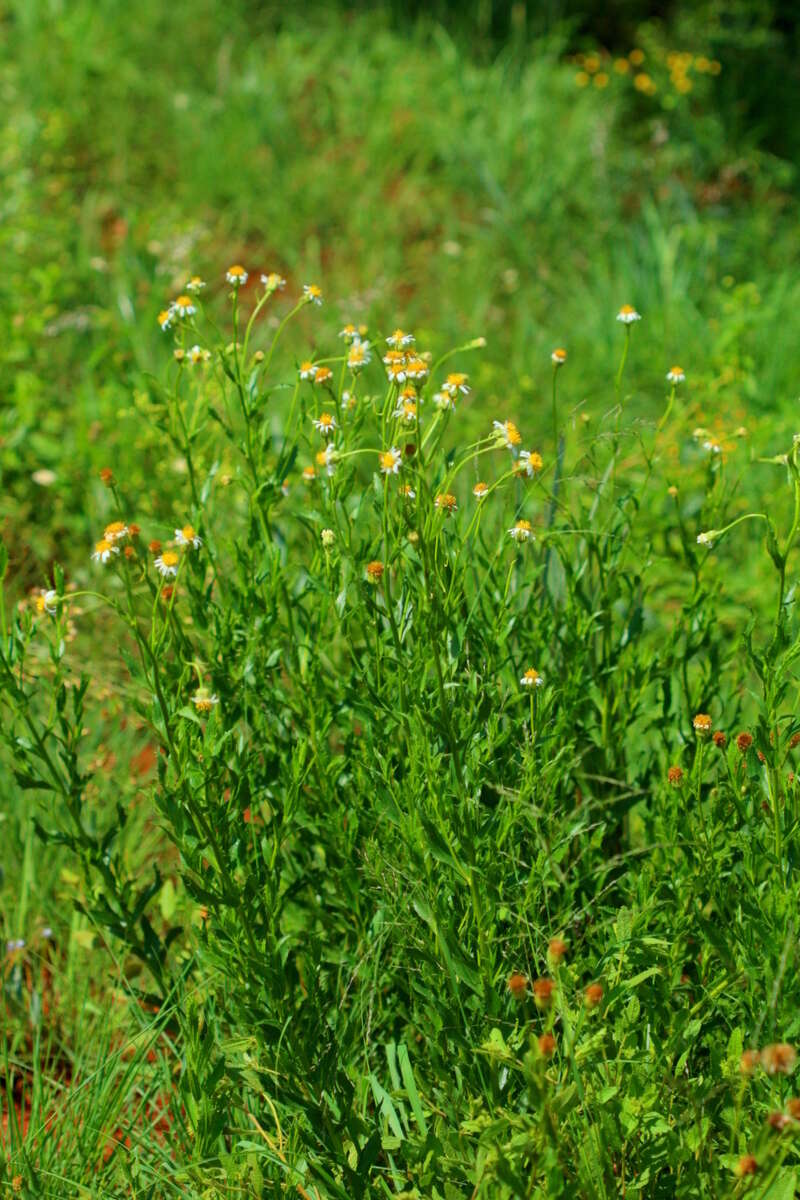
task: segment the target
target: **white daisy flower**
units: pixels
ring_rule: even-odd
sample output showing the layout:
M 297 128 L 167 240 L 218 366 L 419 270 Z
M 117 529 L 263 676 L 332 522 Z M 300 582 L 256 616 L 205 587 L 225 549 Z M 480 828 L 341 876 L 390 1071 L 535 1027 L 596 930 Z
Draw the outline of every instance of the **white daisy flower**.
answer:
M 333 476 L 337 464 L 339 459 L 339 453 L 330 441 L 323 450 L 319 451 L 316 455 L 316 462 L 319 467 L 324 470 L 329 477 Z
M 192 702 L 199 712 L 210 712 L 213 707 L 219 703 L 219 699 L 217 695 L 210 692 L 210 690 L 204 687 L 199 687 L 192 697 Z
M 520 519 L 515 524 L 508 532 L 512 540 L 519 542 L 526 542 L 534 538 L 532 525 L 527 519 Z
M 360 370 L 371 362 L 371 354 L 369 341 L 363 341 L 356 339 L 352 344 L 349 351 L 347 361 L 348 368 L 353 372 Z
M 328 437 L 332 436 L 338 426 L 336 420 L 333 415 L 326 412 L 322 412 L 319 417 L 312 420 L 315 427 L 323 436 Z
M 158 572 L 165 578 L 176 577 L 180 560 L 178 554 L 173 551 L 167 550 L 154 559 L 154 565 Z
M 541 456 L 538 452 L 534 451 L 522 450 L 519 455 L 519 470 L 527 476 L 532 477 L 542 469 L 543 463 Z
M 630 305 L 623 305 L 619 311 L 616 318 L 620 322 L 627 325 L 641 320 L 640 314 Z
M 458 392 L 464 395 L 469 394 L 470 389 L 467 383 L 468 377 L 465 373 L 453 373 L 448 375 L 445 381 L 442 385 L 442 391 L 446 392 L 453 396 Z
M 93 560 L 106 564 L 114 555 L 119 554 L 119 547 L 109 540 L 104 538 L 96 543 L 95 548 L 91 556 Z
M 396 349 L 414 344 L 415 340 L 413 335 L 397 328 L 390 336 L 386 338 L 387 344 Z
M 387 451 L 379 452 L 379 463 L 381 472 L 388 475 L 398 473 L 402 462 L 402 458 L 400 450 L 396 447 L 393 447 Z
M 521 436 L 517 427 L 514 422 L 507 420 L 502 422 L 494 420 L 493 427 L 505 444 L 507 448 L 512 450 L 521 443 Z
M 398 419 L 402 419 L 406 424 L 411 424 L 417 420 L 418 412 L 417 404 L 415 400 L 407 399 L 403 399 L 394 411 L 393 416 Z
M 202 539 L 197 535 L 196 531 L 192 525 L 188 524 L 179 529 L 175 529 L 174 534 L 175 539 L 178 545 L 185 546 L 191 546 L 199 549 L 202 545 Z
M 188 295 L 180 295 L 173 303 L 171 307 L 176 314 L 181 318 L 185 318 L 194 315 L 196 311 L 196 306 Z

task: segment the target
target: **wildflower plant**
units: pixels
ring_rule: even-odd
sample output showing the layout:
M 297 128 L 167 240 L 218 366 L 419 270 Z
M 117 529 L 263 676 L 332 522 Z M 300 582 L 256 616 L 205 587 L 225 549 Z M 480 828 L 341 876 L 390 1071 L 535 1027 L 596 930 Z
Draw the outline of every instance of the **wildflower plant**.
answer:
M 58 567 L 29 603 L 0 609 L 4 736 L 18 786 L 39 796 L 39 836 L 66 849 L 80 873 L 82 911 L 136 969 L 130 994 L 162 1015 L 175 1048 L 175 1106 L 186 1118 L 186 1176 L 198 1187 L 225 1178 L 237 1148 L 262 1187 L 335 1198 L 372 1194 L 590 1196 L 614 1194 L 620 1177 L 689 1197 L 710 1177 L 718 1194 L 754 1173 L 783 1187 L 789 1144 L 775 1141 L 798 1121 L 786 1088 L 795 1064 L 794 1007 L 784 996 L 796 939 L 798 793 L 789 769 L 800 729 L 793 707 L 798 644 L 791 557 L 800 527 L 798 442 L 776 464 L 788 475 L 792 514 L 782 526 L 767 512 L 741 513 L 716 456 L 693 460 L 691 438 L 669 424 L 684 371 L 671 368 L 658 423 L 630 423 L 626 373 L 641 315 L 625 305 L 598 436 L 568 417 L 569 361 L 561 348 L 542 364 L 543 399 L 533 411 L 494 410 L 479 388 L 481 337 L 454 348 L 429 345 L 404 328 L 329 327 L 322 288 L 235 263 L 218 282 L 227 308 L 216 309 L 196 276 L 166 308 L 163 379 L 150 381 L 142 409 L 184 464 L 183 486 L 164 504 L 108 468 L 95 540 L 73 582 Z M 167 908 L 159 862 L 143 877 L 125 852 L 129 813 L 91 768 L 83 742 L 100 698 L 66 630 L 70 622 L 110 626 L 129 711 L 157 764 L 148 797 L 170 850 L 183 901 Z M 737 655 L 709 612 L 721 586 L 708 561 L 745 529 L 764 532 L 775 592 L 771 627 L 747 626 Z M 759 947 L 736 934 L 742 904 L 756 905 L 770 876 L 781 880 Z M 691 507 L 669 478 L 665 439 L 683 437 L 695 485 Z M 284 343 L 287 325 L 313 320 L 319 354 L 293 360 Z M 778 1113 L 766 1133 L 750 1113 Z M 665 500 L 657 522 L 648 503 L 654 490 Z M 743 1075 L 745 1042 L 761 1047 Z M 754 697 L 744 732 L 744 681 Z M 655 1041 L 669 1070 L 652 1068 Z

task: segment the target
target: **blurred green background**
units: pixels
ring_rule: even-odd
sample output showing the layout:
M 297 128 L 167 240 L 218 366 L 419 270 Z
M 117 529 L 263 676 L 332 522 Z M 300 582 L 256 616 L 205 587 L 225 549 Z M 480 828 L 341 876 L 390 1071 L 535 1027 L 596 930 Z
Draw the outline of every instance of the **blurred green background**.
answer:
M 328 295 L 323 322 L 298 324 L 292 351 L 304 356 L 347 319 L 412 326 L 435 349 L 483 333 L 489 346 L 474 374 L 475 405 L 516 415 L 535 439 L 538 414 L 546 409 L 551 347 L 569 347 L 569 396 L 576 411 L 604 402 L 619 335 L 612 314 L 627 301 L 644 313 L 630 377 L 644 414 L 660 411 L 665 370 L 676 360 L 688 371 L 687 419 L 714 425 L 720 436 L 741 425 L 760 430 L 759 453 L 775 452 L 793 426 L 800 294 L 797 272 L 797 124 L 789 119 L 799 95 L 797 11 L 789 2 L 615 3 L 576 2 L 278 6 L 247 0 L 140 0 L 135 10 L 119 0 L 5 0 L 0 85 L 3 105 L 0 335 L 2 519 L 20 589 L 39 583 L 54 561 L 83 560 L 102 500 L 96 471 L 109 464 L 131 491 L 169 492 L 174 467 L 133 404 L 170 353 L 154 317 L 193 271 L 203 274 L 222 300 L 221 274 L 232 260 L 286 274 L 291 295 L 313 277 Z

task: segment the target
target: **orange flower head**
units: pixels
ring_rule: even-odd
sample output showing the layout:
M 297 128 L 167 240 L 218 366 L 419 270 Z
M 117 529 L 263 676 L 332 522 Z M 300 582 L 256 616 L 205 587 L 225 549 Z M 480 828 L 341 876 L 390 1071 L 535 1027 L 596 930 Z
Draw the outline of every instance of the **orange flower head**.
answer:
M 760 1055 L 758 1051 L 754 1049 L 748 1049 L 743 1052 L 740 1059 L 739 1067 L 740 1073 L 747 1075 L 751 1075 L 760 1063 Z
M 548 945 L 548 956 L 553 963 L 558 964 L 563 960 L 567 953 L 568 949 L 567 943 L 559 937 L 552 937 Z
M 586 987 L 584 994 L 584 1000 L 587 1008 L 594 1009 L 598 1007 L 602 1001 L 604 992 L 601 983 L 592 983 Z
M 523 974 L 518 972 L 513 972 L 509 977 L 507 981 L 507 986 L 512 997 L 516 1000 L 521 1000 L 526 994 L 528 983 L 527 977 Z
M 770 1044 L 762 1050 L 760 1060 L 765 1072 L 770 1075 L 781 1074 L 789 1075 L 796 1065 L 797 1055 L 793 1046 L 787 1043 Z
M 546 1007 L 550 1004 L 555 986 L 554 981 L 547 977 L 536 979 L 533 983 L 532 988 L 535 1002 L 538 1007 Z
M 758 1163 L 755 1157 L 751 1155 L 743 1155 L 739 1160 L 736 1166 L 735 1171 L 736 1176 L 740 1178 L 748 1176 L 752 1176 L 756 1174 L 758 1170 Z
M 552 1057 L 556 1049 L 556 1040 L 552 1033 L 547 1032 L 541 1035 L 537 1040 L 538 1049 L 542 1057 L 548 1058 Z

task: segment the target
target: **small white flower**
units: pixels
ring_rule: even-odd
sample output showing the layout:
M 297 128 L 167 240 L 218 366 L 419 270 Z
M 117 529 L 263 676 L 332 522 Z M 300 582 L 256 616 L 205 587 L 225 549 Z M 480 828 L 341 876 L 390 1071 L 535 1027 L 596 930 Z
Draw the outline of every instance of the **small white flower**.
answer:
M 313 380 L 315 376 L 317 368 L 315 364 L 307 360 L 302 362 L 299 371 L 299 376 L 301 380 Z
M 455 410 L 456 405 L 454 396 L 449 393 L 440 390 L 433 395 L 432 400 L 435 407 L 443 411 L 451 410 Z
M 330 549 L 336 543 L 336 536 L 333 530 L 329 528 L 326 528 L 322 530 L 320 535 L 322 544 L 326 549 Z
M 414 423 L 417 419 L 418 415 L 417 402 L 411 399 L 403 399 L 394 411 L 393 415 L 396 419 L 400 419 L 409 424 Z
M 179 546 L 191 546 L 196 549 L 202 547 L 202 540 L 197 534 L 193 526 L 187 524 L 183 527 L 174 531 L 175 540 Z
M 319 417 L 312 420 L 315 427 L 323 436 L 328 437 L 332 436 L 338 426 L 336 420 L 333 415 L 326 412 L 322 412 Z
M 173 551 L 167 550 L 154 559 L 154 565 L 157 571 L 165 578 L 176 577 L 178 572 L 179 560 L 178 554 Z
M 290 487 L 289 480 L 285 479 L 282 483 L 281 488 L 281 492 L 284 497 L 288 497 L 290 493 Z
M 442 385 L 441 390 L 453 396 L 459 392 L 464 395 L 469 395 L 470 389 L 467 383 L 468 375 L 461 373 L 451 373 Z
M 703 531 L 697 535 L 697 544 L 710 549 L 713 547 L 716 535 L 716 531 Z
M 369 364 L 372 358 L 369 341 L 362 341 L 357 338 L 352 344 L 347 359 L 347 366 L 352 372 L 356 372 Z
M 402 459 L 401 453 L 397 447 L 393 447 L 387 451 L 379 452 L 379 462 L 381 472 L 387 475 L 398 473 L 401 465 Z
M 217 695 L 211 693 L 206 687 L 200 687 L 195 693 L 192 698 L 192 702 L 199 712 L 209 712 L 213 707 L 219 703 L 219 699 Z
M 181 318 L 188 317 L 194 315 L 196 311 L 196 307 L 189 296 L 185 295 L 180 295 L 173 303 L 171 307 L 174 312 Z
M 186 283 L 186 291 L 193 295 L 197 295 L 205 289 L 206 283 L 203 279 L 198 276 L 194 276 Z
M 519 455 L 519 470 L 529 477 L 533 477 L 537 472 L 541 470 L 543 465 L 541 457 L 538 452 L 534 451 L 522 450 Z
M 533 668 L 528 668 L 524 673 L 520 680 L 520 684 L 525 687 L 541 687 L 544 683 L 544 678 Z
M 237 288 L 246 285 L 248 278 L 248 274 L 244 267 L 239 264 L 235 264 L 228 269 L 226 273 L 226 281 L 232 286 Z
M 508 532 L 512 540 L 519 542 L 526 542 L 533 539 L 534 535 L 531 523 L 525 519 L 520 519 L 515 524 Z
M 709 451 L 713 455 L 719 455 L 722 451 L 722 447 L 717 441 L 711 439 L 704 441 L 703 448 Z
M 666 377 L 669 382 L 676 384 L 684 382 L 686 377 L 683 369 L 679 366 L 673 366 L 667 373 Z
M 114 555 L 119 554 L 119 546 L 106 538 L 104 538 L 96 543 L 95 549 L 92 554 L 92 560 L 106 564 Z
M 495 420 L 493 426 L 497 434 L 502 440 L 508 449 L 512 450 L 521 443 L 521 436 L 517 427 L 512 421 L 508 420 L 502 422 Z
M 51 589 L 49 590 L 40 589 L 35 598 L 35 604 L 36 608 L 39 613 L 46 613 L 52 616 L 57 615 L 58 607 L 58 595 L 56 591 Z
M 128 525 L 121 521 L 116 521 L 107 525 L 104 531 L 103 539 L 113 544 L 124 539 L 129 533 Z
M 620 322 L 627 325 L 641 320 L 640 314 L 630 305 L 623 305 L 619 311 L 616 318 Z
M 318 285 L 312 284 L 305 284 L 303 287 L 303 293 L 306 300 L 317 306 L 321 306 L 323 302 L 323 298 L 321 289 Z
M 209 361 L 212 353 L 196 344 L 186 352 L 190 362 L 195 365 Z
M 396 349 L 414 344 L 415 340 L 413 335 L 397 328 L 390 336 L 386 338 L 387 344 Z
M 416 493 L 413 487 L 408 484 L 399 486 L 399 494 L 404 500 L 412 501 L 416 499 Z
M 329 442 L 324 449 L 317 453 L 316 458 L 317 465 L 324 470 L 329 477 L 333 476 L 339 457 L 338 451 L 334 448 L 333 444 Z
M 261 274 L 260 279 L 261 283 L 270 291 L 284 290 L 287 281 L 277 273 L 272 272 L 268 274 Z

